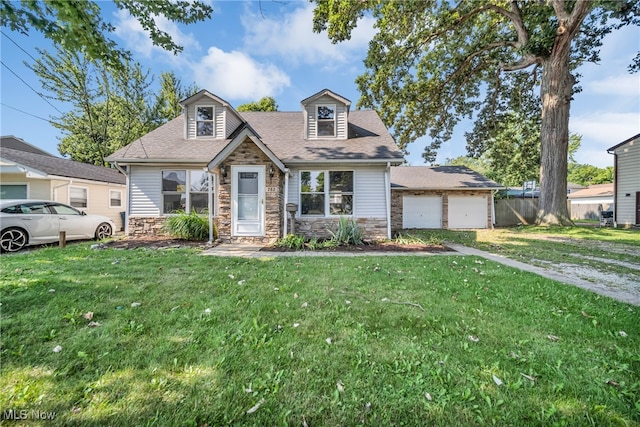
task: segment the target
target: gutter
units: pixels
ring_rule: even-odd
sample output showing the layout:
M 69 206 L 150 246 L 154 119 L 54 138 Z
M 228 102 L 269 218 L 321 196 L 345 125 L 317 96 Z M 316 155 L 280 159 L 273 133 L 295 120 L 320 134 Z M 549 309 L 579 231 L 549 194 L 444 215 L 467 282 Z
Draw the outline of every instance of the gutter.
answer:
M 128 236 L 128 229 L 129 231 L 128 223 L 128 219 L 130 215 L 130 205 L 131 201 L 130 192 L 130 177 L 123 168 L 119 165 L 117 161 L 116 162 L 112 162 L 113 166 L 125 176 L 126 180 L 126 193 L 127 193 L 125 209 L 125 220 L 123 225 L 125 234 Z
M 391 192 L 390 175 L 390 171 L 391 163 L 387 161 L 384 178 L 385 180 L 385 193 L 387 229 L 387 238 L 391 240 Z
M 618 197 L 619 193 L 618 188 L 618 157 L 614 150 L 610 149 L 606 151 L 609 154 L 613 154 L 614 158 L 614 180 L 613 187 L 614 185 L 613 194 L 613 215 L 614 227 L 617 228 L 617 217 Z

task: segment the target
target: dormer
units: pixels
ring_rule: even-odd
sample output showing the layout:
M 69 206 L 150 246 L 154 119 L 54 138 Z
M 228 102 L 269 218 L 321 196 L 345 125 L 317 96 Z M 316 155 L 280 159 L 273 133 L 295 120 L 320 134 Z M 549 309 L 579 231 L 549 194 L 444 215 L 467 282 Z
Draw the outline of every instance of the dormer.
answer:
M 201 91 L 182 101 L 180 103 L 184 110 L 185 124 L 185 139 L 227 139 L 244 121 L 233 107 L 229 103 L 205 90 Z
M 348 115 L 351 101 L 327 89 L 325 89 L 301 101 L 304 117 L 304 133 L 305 139 L 348 139 Z

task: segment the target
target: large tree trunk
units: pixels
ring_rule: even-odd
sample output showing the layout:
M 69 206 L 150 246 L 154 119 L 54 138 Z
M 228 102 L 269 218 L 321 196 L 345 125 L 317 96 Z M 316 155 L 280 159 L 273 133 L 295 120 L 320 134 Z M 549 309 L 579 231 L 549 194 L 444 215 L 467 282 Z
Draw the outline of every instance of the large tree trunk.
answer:
M 567 166 L 569 131 L 569 114 L 572 89 L 576 79 L 569 73 L 568 54 L 553 55 L 542 64 L 543 72 L 541 87 L 542 111 L 540 181 L 541 187 L 536 224 L 543 225 L 573 225 L 567 207 Z

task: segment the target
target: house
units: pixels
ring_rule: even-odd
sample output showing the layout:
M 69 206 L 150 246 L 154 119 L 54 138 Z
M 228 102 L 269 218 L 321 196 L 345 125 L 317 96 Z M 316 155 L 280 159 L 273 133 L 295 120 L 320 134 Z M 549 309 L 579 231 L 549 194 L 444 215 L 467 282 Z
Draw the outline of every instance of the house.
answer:
M 68 204 L 88 213 L 109 216 L 117 225 L 122 223 L 122 213 L 126 204 L 126 177 L 116 170 L 78 162 L 54 156 L 14 136 L 2 136 L 0 140 L 0 199 L 12 199 L 16 198 L 52 200 Z
M 301 112 L 238 112 L 225 100 L 205 90 L 182 101 L 183 114 L 109 156 L 107 160 L 126 173 L 128 181 L 127 235 L 159 234 L 167 217 L 179 211 L 209 212 L 222 241 L 271 242 L 291 231 L 289 207 L 295 217 L 295 231 L 308 237 L 328 237 L 328 229 L 334 228 L 341 216 L 353 216 L 368 238 L 385 238 L 391 235 L 390 206 L 390 168 L 403 162 L 403 156 L 376 112 L 369 110 L 350 111 L 351 101 L 329 90 L 325 89 L 301 101 Z
M 638 134 L 608 149 L 607 152 L 614 155 L 614 223 L 618 226 L 628 227 L 633 225 L 637 226 L 640 225 L 640 134 Z
M 613 210 L 614 186 L 612 183 L 604 184 L 591 185 L 583 189 L 574 191 L 567 196 L 570 202 L 570 211 L 572 219 L 599 219 L 601 211 Z
M 464 166 L 441 166 L 429 167 L 425 166 L 411 167 L 391 167 L 391 197 L 392 203 L 391 216 L 393 230 L 410 229 L 449 229 L 492 228 L 494 223 L 493 200 L 494 191 L 505 187 Z

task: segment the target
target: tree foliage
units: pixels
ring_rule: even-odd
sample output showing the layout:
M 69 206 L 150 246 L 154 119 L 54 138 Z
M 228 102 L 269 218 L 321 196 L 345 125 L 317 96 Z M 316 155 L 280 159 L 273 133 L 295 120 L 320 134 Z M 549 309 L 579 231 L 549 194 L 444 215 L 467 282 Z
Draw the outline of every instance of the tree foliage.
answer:
M 27 35 L 31 29 L 40 32 L 56 44 L 71 52 L 80 52 L 89 59 L 100 60 L 112 67 L 120 67 L 122 63 L 130 59 L 129 53 L 117 47 L 117 43 L 108 37 L 116 28 L 102 19 L 100 1 L 30 0 L 15 1 L 9 0 L 0 0 L 0 25 Z M 177 54 L 183 49 L 175 43 L 169 34 L 158 27 L 155 20 L 161 17 L 173 22 L 189 24 L 209 19 L 213 11 L 212 7 L 204 1 L 166 0 L 112 0 L 118 8 L 127 11 L 138 20 L 144 30 L 148 31 L 153 44 Z
M 155 98 L 155 103 L 152 110 L 153 120 L 155 125 L 160 125 L 179 116 L 182 112 L 181 101 L 197 93 L 199 89 L 195 83 L 185 87 L 183 87 L 182 81 L 172 72 L 163 72 L 160 77 L 160 89 Z
M 614 168 L 611 166 L 604 168 L 599 168 L 595 166 L 586 164 L 570 163 L 568 169 L 569 170 L 568 177 L 568 181 L 585 186 L 609 183 L 613 183 L 614 177 Z
M 269 111 L 273 112 L 278 111 L 278 106 L 275 99 L 272 97 L 262 97 L 259 101 L 242 104 L 237 107 L 237 111 L 241 112 L 246 111 Z
M 54 119 L 53 125 L 64 133 L 58 146 L 59 152 L 76 161 L 103 166 L 105 157 L 174 117 L 175 111 L 181 107 L 172 103 L 180 100 L 181 93 L 172 93 L 172 90 L 181 88 L 180 81 L 171 74 L 165 73 L 162 78 L 163 85 L 158 96 L 154 95 L 150 89 L 152 81 L 148 71 L 144 72 L 139 64 L 126 62 L 117 68 L 110 68 L 103 61 L 91 60 L 81 54 L 58 48 L 55 55 L 39 49 L 40 59 L 30 66 L 39 78 L 44 89 L 51 94 L 49 98 L 71 105 L 71 109 L 60 117 Z
M 501 126 L 491 127 L 491 123 L 499 124 L 502 117 L 524 114 L 539 103 L 541 149 L 539 173 L 541 188 L 539 223 L 571 224 L 566 204 L 566 191 L 569 107 L 572 93 L 578 90 L 571 70 L 584 61 L 597 62 L 603 36 L 624 25 L 640 23 L 640 3 L 634 0 L 600 1 L 583 0 L 513 1 L 500 0 L 420 1 L 391 2 L 380 0 L 365 0 L 357 2 L 346 0 L 325 1 L 317 0 L 314 15 L 314 31 L 326 30 L 330 39 L 335 42 L 346 40 L 365 13 L 374 15 L 378 31 L 371 42 L 365 64 L 367 71 L 356 80 L 362 95 L 357 105 L 377 109 L 386 125 L 392 128 L 401 149 L 422 136 L 429 135 L 433 141 L 426 149 L 425 158 L 430 159 L 442 143 L 450 138 L 457 123 L 463 119 L 477 117 L 487 133 L 495 136 L 508 131 Z M 536 89 L 541 95 L 531 95 Z

